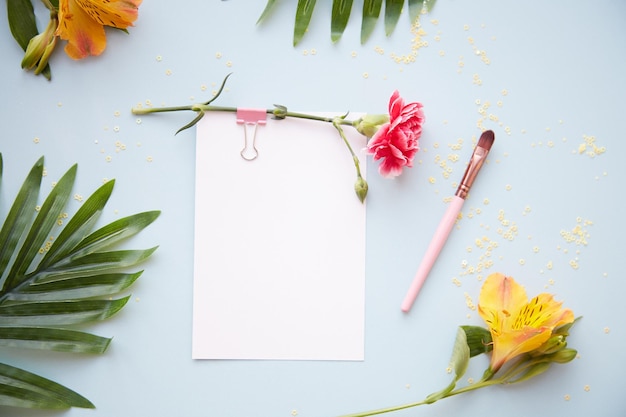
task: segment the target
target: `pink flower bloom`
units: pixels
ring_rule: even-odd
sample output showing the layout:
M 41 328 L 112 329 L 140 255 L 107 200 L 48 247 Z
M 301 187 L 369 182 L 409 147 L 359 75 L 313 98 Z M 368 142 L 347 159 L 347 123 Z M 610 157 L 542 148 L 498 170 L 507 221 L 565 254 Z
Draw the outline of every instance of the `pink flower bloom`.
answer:
M 389 109 L 390 121 L 379 128 L 368 144 L 368 153 L 373 155 L 374 160 L 382 159 L 378 170 L 383 177 L 392 178 L 400 175 L 404 167 L 412 167 L 412 161 L 419 148 L 419 141 L 422 131 L 422 125 L 425 120 L 422 104 L 417 102 L 406 104 L 396 89 L 390 98 Z

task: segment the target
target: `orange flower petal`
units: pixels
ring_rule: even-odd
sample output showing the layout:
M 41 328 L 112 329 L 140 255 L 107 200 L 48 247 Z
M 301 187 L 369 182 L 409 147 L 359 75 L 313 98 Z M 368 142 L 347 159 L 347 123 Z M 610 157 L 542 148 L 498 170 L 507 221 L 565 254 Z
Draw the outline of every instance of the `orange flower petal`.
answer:
M 124 29 L 132 25 L 137 18 L 138 7 L 143 0 L 59 0 L 59 26 L 56 33 L 60 38 L 69 41 L 64 50 L 72 59 L 81 59 L 91 55 L 97 56 L 103 52 L 106 46 L 106 36 L 103 25 Z
M 65 48 L 66 53 L 73 59 L 81 59 L 91 55 L 98 55 L 102 53 L 106 46 L 106 36 L 103 26 L 94 20 L 73 0 L 61 0 L 59 3 L 59 26 L 57 30 L 57 34 L 60 38 L 69 41 Z
M 119 28 L 126 28 L 132 25 L 137 18 L 138 14 L 138 8 L 143 0 L 69 0 L 75 2 L 93 19 L 101 25 L 109 26 Z

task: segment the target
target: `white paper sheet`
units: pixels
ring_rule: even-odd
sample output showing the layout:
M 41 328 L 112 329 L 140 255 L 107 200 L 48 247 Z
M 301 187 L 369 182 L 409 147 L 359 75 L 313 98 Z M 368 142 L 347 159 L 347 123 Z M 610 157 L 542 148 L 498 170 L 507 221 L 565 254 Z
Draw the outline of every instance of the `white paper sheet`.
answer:
M 257 159 L 248 162 L 239 155 L 244 143 L 244 128 L 248 128 L 248 139 L 252 139 L 253 127 L 237 124 L 234 113 L 209 113 L 197 125 L 195 229 L 195 256 L 192 358 L 197 359 L 355 360 L 364 360 L 365 215 L 365 206 L 359 202 L 354 191 L 356 174 L 350 153 L 331 124 L 298 119 L 273 120 L 269 117 L 265 126 L 259 126 L 256 135 Z M 361 173 L 365 175 L 364 137 L 348 126 L 345 131 L 361 162 Z

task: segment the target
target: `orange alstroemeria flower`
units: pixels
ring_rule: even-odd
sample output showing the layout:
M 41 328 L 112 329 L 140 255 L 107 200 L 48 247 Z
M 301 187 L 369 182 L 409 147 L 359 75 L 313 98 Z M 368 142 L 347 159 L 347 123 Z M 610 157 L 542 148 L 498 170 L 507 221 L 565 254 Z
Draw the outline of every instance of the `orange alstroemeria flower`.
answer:
M 137 18 L 139 6 L 143 0 L 59 0 L 59 25 L 56 33 L 60 38 L 68 41 L 64 51 L 73 59 L 81 59 L 91 55 L 100 55 L 106 47 L 106 38 L 104 26 L 110 26 L 115 28 L 124 29 L 132 25 Z
M 551 294 L 544 293 L 540 294 L 529 301 L 523 287 L 512 278 L 499 273 L 494 273 L 487 278 L 480 293 L 478 309 L 479 313 L 487 324 L 492 335 L 493 347 L 490 366 L 491 372 L 496 372 L 508 361 L 522 354 L 535 350 L 550 338 L 554 329 L 565 324 L 572 323 L 575 318 L 572 310 L 561 308 L 562 303 L 555 301 Z

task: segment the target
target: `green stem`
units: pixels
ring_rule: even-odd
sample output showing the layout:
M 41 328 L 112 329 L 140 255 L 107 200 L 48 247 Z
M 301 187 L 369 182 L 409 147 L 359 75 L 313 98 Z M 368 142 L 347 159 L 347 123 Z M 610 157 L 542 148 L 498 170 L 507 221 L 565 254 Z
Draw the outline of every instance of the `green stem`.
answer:
M 357 174 L 357 178 L 362 178 L 360 170 L 360 163 L 358 158 L 350 144 L 343 130 L 340 125 L 346 123 L 342 123 L 343 119 L 338 118 L 331 121 L 333 125 L 337 130 L 352 156 L 355 166 Z
M 205 112 L 210 111 L 235 112 L 237 111 L 237 107 L 227 106 L 218 106 L 202 104 L 192 104 L 194 105 L 163 107 L 148 107 L 150 108 L 136 107 L 132 108 L 132 113 L 136 115 L 144 115 L 152 113 L 186 111 L 201 111 Z M 324 122 L 343 125 L 351 125 L 355 122 L 352 121 L 334 117 L 327 117 L 295 112 L 290 112 L 288 111 L 282 114 L 286 117 L 291 117 Z M 275 109 L 267 109 L 264 111 L 268 114 L 274 114 Z

